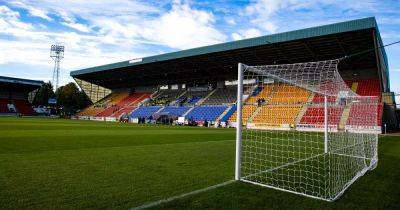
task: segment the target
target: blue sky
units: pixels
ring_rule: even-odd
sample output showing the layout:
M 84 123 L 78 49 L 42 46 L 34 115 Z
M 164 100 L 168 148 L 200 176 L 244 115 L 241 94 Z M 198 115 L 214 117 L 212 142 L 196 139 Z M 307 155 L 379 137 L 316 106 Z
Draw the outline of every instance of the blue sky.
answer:
M 101 0 L 62 0 L 0 0 L 0 75 L 45 80 L 50 80 L 52 73 L 52 61 L 49 56 L 49 46 L 54 43 L 63 43 L 66 47 L 65 58 L 62 62 L 61 84 L 72 81 L 68 74 L 72 70 L 135 58 L 207 45 L 298 29 L 366 17 L 375 16 L 379 25 L 381 34 L 385 44 L 400 40 L 400 0 L 256 0 L 252 1 L 242 0 L 231 1 L 225 0 L 177 1 Z M 400 44 L 386 48 L 389 60 L 392 91 L 400 92 Z

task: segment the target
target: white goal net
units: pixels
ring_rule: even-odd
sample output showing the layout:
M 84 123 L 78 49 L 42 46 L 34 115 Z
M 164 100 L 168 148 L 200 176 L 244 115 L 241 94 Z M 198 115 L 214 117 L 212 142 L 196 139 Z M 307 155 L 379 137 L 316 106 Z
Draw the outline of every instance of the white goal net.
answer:
M 356 95 L 357 81 L 344 81 L 338 71 L 339 60 L 328 60 L 324 61 L 279 65 L 251 66 L 239 64 L 238 93 L 237 113 L 232 123 L 237 126 L 236 171 L 236 179 L 242 181 L 330 201 L 337 199 L 354 181 L 376 167 L 378 159 L 377 155 L 378 135 L 380 128 L 378 121 L 379 99 L 375 97 Z

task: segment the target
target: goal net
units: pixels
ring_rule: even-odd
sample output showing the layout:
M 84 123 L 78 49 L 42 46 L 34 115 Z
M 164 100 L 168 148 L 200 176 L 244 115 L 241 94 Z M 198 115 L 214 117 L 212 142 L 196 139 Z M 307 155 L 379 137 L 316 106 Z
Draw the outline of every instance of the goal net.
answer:
M 235 176 L 238 180 L 329 201 L 335 200 L 357 179 L 376 167 L 378 159 L 377 155 L 378 135 L 380 129 L 378 121 L 379 98 L 370 96 L 360 96 L 356 94 L 357 83 L 350 81 L 344 81 L 338 71 L 339 60 L 322 61 L 279 65 L 249 66 L 239 63 L 238 94 L 237 112 L 235 122 L 230 122 L 237 126 L 236 170 Z

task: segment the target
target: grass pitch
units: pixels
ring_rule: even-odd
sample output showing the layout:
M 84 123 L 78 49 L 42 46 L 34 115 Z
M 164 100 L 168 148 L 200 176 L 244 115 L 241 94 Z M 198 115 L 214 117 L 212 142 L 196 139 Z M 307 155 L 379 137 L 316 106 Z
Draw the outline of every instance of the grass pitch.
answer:
M 67 208 L 114 209 L 128 209 L 150 202 L 189 192 L 233 179 L 234 164 L 235 136 L 233 129 L 214 129 L 123 124 L 81 121 L 28 118 L 0 118 L 0 209 L 63 209 Z M 235 183 L 199 194 L 180 199 L 155 207 L 171 209 L 182 208 L 242 209 L 295 208 L 371 208 L 392 209 L 399 208 L 400 194 L 400 137 L 385 137 L 380 139 L 378 168 L 360 179 L 336 202 L 330 203 L 243 183 Z

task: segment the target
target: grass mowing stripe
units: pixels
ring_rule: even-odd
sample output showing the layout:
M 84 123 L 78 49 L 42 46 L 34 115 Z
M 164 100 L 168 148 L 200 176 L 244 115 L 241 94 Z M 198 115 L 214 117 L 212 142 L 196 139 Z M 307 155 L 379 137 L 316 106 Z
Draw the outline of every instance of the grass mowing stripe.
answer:
M 230 180 L 219 184 L 196 190 L 186 193 L 176 196 L 171 197 L 166 199 L 160 200 L 153 202 L 148 203 L 131 209 L 132 210 L 138 210 L 150 208 L 158 206 L 166 203 L 171 202 L 175 200 L 184 198 L 190 196 L 216 189 L 217 188 L 228 185 L 235 182 L 235 180 Z
M 34 153 L 58 152 L 57 153 L 64 151 L 77 151 L 92 150 L 103 149 L 107 148 L 108 149 L 125 148 L 129 148 L 138 147 L 136 148 L 142 147 L 161 146 L 181 145 L 186 144 L 196 144 L 213 143 L 228 142 L 232 142 L 236 140 L 216 140 L 214 141 L 209 141 L 189 142 L 180 142 L 170 143 L 156 144 L 136 145 L 132 145 L 126 146 L 128 145 L 120 146 L 101 147 L 89 148 L 85 148 L 69 149 L 65 149 L 53 151 L 34 151 Z M 23 154 L 28 152 L 23 152 L 25 153 L 0 153 L 0 157 L 2 155 L 19 154 Z

